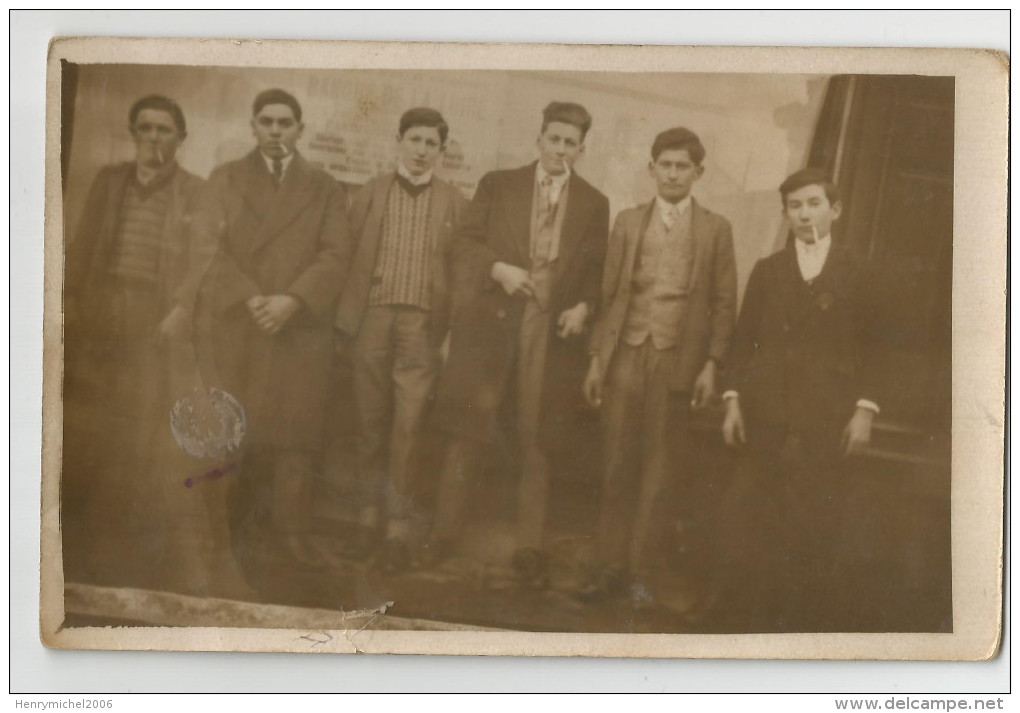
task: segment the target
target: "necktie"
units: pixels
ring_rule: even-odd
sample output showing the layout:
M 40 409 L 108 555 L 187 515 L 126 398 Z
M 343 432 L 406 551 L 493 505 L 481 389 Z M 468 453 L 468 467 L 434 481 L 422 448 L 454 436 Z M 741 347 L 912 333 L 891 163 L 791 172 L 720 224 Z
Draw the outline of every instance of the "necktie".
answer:
M 540 198 L 538 214 L 538 222 L 540 226 L 551 226 L 555 217 L 555 205 L 552 200 L 552 189 L 553 181 L 550 176 L 545 176 L 540 183 Z
M 278 185 L 282 182 L 283 175 L 283 171 L 282 160 L 278 158 L 274 158 L 272 162 L 272 170 L 275 183 Z
M 671 229 L 679 217 L 679 208 L 677 204 L 671 204 L 667 212 L 663 216 L 663 220 L 668 230 Z

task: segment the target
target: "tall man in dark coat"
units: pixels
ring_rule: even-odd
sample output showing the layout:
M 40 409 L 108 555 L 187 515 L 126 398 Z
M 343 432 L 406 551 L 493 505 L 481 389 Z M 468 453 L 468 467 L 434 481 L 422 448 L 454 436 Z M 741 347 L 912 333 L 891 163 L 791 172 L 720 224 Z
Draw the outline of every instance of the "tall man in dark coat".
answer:
M 517 549 L 512 562 L 522 580 L 543 581 L 547 561 L 542 549 L 549 481 L 549 455 L 567 440 L 565 427 L 573 421 L 580 400 L 587 354 L 585 332 L 597 310 L 608 229 L 608 199 L 571 169 L 581 155 L 592 118 L 582 105 L 554 102 L 546 107 L 538 141 L 539 161 L 517 169 L 490 172 L 482 178 L 452 247 L 455 279 L 471 297 L 454 309 L 449 359 L 440 378 L 435 416 L 437 425 L 451 436 L 442 474 L 434 537 L 437 548 L 445 548 L 458 536 L 467 491 L 478 471 L 480 451 L 497 436 L 497 414 L 509 399 L 516 408 L 516 438 L 522 463 L 517 512 Z
M 212 254 L 202 249 L 191 226 L 205 182 L 178 165 L 176 156 L 187 135 L 184 112 L 173 99 L 153 94 L 135 101 L 128 114 L 128 124 L 135 147 L 135 160 L 103 167 L 91 186 L 77 230 L 66 248 L 64 306 L 65 324 L 65 454 L 63 487 L 64 523 L 70 576 L 94 576 L 78 570 L 84 558 L 108 554 L 120 572 L 129 572 L 132 552 L 146 559 L 145 571 L 159 570 L 159 552 L 138 553 L 137 549 L 164 541 L 161 529 L 167 523 L 163 487 L 176 445 L 171 441 L 168 416 L 175 399 L 186 394 L 195 385 L 196 368 L 190 342 L 192 313 L 197 286 Z M 83 543 L 87 552 L 79 558 L 73 548 Z M 165 583 L 152 581 L 145 586 L 160 586 Z
M 311 515 L 308 488 L 323 444 L 336 301 L 344 283 L 348 258 L 348 238 L 345 197 L 341 186 L 324 171 L 311 167 L 295 148 L 303 130 L 301 107 L 295 98 L 284 90 L 272 89 L 260 93 L 254 100 L 251 127 L 258 146 L 248 156 L 216 168 L 210 178 L 207 203 L 201 217 L 202 228 L 215 236 L 220 249 L 205 282 L 212 319 L 216 377 L 246 410 L 247 431 L 242 482 L 254 487 L 255 511 L 271 517 L 272 528 L 295 557 L 308 560 L 304 535 Z
M 591 405 L 601 409 L 606 467 L 598 532 L 598 565 L 581 593 L 596 598 L 620 590 L 630 576 L 655 576 L 662 570 L 668 531 L 685 513 L 684 492 L 693 487 L 697 475 L 689 472 L 684 450 L 689 409 L 705 407 L 715 392 L 717 368 L 727 354 L 736 313 L 736 274 L 732 233 L 729 221 L 703 207 L 690 193 L 704 171 L 705 150 L 697 135 L 681 126 L 660 133 L 652 144 L 649 171 L 656 183 L 657 195 L 651 202 L 620 212 L 610 240 L 603 282 L 603 308 L 592 337 L 590 367 L 584 390 Z
M 385 568 L 399 569 L 409 561 L 408 544 L 413 539 L 410 495 L 413 448 L 440 365 L 440 347 L 448 334 L 450 305 L 449 256 L 454 230 L 467 202 L 456 187 L 432 174 L 444 148 L 450 128 L 438 110 L 420 106 L 409 110 L 400 117 L 397 136 L 398 169 L 371 180 L 353 196 L 350 212 L 350 234 L 354 243 L 351 270 L 337 310 L 336 326 L 353 339 L 353 377 L 358 413 L 358 469 L 361 486 L 360 521 L 363 549 L 371 548 L 380 533 L 387 538 L 381 562 Z
M 830 629 L 846 582 L 840 582 L 840 535 L 851 523 L 845 522 L 847 471 L 844 457 L 860 452 L 869 443 L 873 418 L 878 411 L 873 372 L 869 365 L 868 287 L 862 266 L 831 237 L 831 227 L 843 210 L 836 187 L 822 170 L 806 169 L 789 176 L 779 189 L 793 238 L 784 250 L 757 262 L 749 279 L 726 367 L 724 439 L 732 447 L 745 447 L 732 492 L 720 515 L 720 567 L 724 600 L 719 607 L 754 620 L 749 624 L 766 629 L 817 631 Z

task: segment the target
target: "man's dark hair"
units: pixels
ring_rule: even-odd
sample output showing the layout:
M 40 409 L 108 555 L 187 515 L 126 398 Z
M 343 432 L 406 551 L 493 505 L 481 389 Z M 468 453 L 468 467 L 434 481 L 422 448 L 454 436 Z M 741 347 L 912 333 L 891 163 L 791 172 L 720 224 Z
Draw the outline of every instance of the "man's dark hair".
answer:
M 697 165 L 701 166 L 706 154 L 705 149 L 698 136 L 690 130 L 684 127 L 674 127 L 659 133 L 653 141 L 651 151 L 652 161 L 657 160 L 661 153 L 668 150 L 686 150 L 691 160 Z
M 581 105 L 576 103 L 552 101 L 543 111 L 543 122 L 540 130 L 544 133 L 548 125 L 553 122 L 565 123 L 577 127 L 581 132 L 582 142 L 592 125 L 592 118 L 588 111 Z
M 258 94 L 253 103 L 253 116 L 257 116 L 265 106 L 270 105 L 280 104 L 289 106 L 293 112 L 296 121 L 300 122 L 302 118 L 302 110 L 298 101 L 293 95 L 281 89 L 268 89 Z
M 783 205 L 785 209 L 788 194 L 810 185 L 821 185 L 831 206 L 841 199 L 838 188 L 825 170 L 814 168 L 805 168 L 790 175 L 781 185 L 779 189 Z
M 426 107 L 417 107 L 408 110 L 400 118 L 398 134 L 401 139 L 407 130 L 419 126 L 434 128 L 438 130 L 441 144 L 445 144 L 449 131 L 449 127 L 441 113 L 434 109 Z
M 134 127 L 140 112 L 147 109 L 162 111 L 170 114 L 181 136 L 186 136 L 186 123 L 183 111 L 176 101 L 168 97 L 160 95 L 148 95 L 136 101 L 129 110 L 129 126 Z

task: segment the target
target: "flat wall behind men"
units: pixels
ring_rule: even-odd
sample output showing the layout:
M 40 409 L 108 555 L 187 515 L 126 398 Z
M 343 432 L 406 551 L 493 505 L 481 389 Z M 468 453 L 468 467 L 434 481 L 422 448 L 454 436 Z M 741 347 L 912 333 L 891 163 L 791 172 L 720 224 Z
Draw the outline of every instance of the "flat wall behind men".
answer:
M 359 184 L 394 167 L 395 118 L 409 106 L 425 104 L 441 109 L 451 125 L 450 143 L 437 172 L 471 197 L 478 180 L 488 170 L 518 166 L 531 160 L 536 133 L 533 118 L 552 96 L 580 102 L 596 117 L 578 171 L 608 194 L 612 215 L 655 193 L 646 169 L 648 146 L 663 126 L 686 125 L 702 136 L 708 152 L 706 173 L 697 190 L 703 204 L 726 215 L 733 223 L 740 290 L 755 260 L 772 252 L 782 241 L 776 186 L 791 171 L 803 165 L 828 78 L 809 75 L 748 75 L 584 73 L 574 72 L 316 70 L 128 65 L 81 65 L 79 69 L 65 203 L 67 225 L 76 224 L 88 185 L 102 165 L 132 157 L 133 145 L 127 130 L 126 109 L 136 97 L 156 91 L 176 97 L 187 113 L 190 133 L 179 158 L 185 168 L 204 177 L 218 164 L 241 157 L 250 147 L 250 135 L 235 119 L 258 91 L 273 86 L 291 86 L 304 105 L 309 119 L 301 150 L 342 182 Z

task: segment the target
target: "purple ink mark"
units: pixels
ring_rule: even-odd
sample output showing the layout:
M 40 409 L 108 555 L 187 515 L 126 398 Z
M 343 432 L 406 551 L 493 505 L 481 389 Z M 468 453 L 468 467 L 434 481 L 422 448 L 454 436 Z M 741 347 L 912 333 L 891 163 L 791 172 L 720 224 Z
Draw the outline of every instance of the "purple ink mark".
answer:
M 202 481 L 208 481 L 220 478 L 236 470 L 236 463 L 231 462 L 221 467 L 213 469 L 202 475 L 185 479 L 184 483 L 185 487 L 190 488 Z

